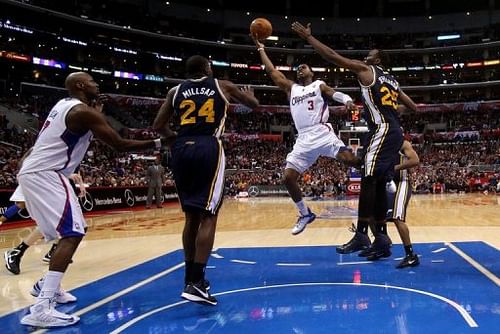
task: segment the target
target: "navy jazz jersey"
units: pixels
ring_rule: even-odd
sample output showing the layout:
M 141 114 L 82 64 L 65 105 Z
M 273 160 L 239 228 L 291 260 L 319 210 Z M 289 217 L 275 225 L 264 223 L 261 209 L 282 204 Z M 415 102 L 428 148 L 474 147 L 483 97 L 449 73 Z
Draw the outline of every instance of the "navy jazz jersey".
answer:
M 223 132 L 227 109 L 229 104 L 222 91 L 217 80 L 211 77 L 204 77 L 200 79 L 188 79 L 179 85 L 173 99 L 173 105 L 175 112 L 175 120 L 178 129 L 177 134 L 178 137 L 202 136 L 216 136 L 218 139 Z
M 397 112 L 398 104 L 398 98 L 400 90 L 400 86 L 395 78 L 381 67 L 377 66 L 370 66 L 374 74 L 374 80 L 369 86 L 365 86 L 360 83 L 362 96 L 364 107 L 363 117 L 367 122 L 369 129 L 374 129 L 377 125 L 385 123 L 399 126 L 400 122 Z

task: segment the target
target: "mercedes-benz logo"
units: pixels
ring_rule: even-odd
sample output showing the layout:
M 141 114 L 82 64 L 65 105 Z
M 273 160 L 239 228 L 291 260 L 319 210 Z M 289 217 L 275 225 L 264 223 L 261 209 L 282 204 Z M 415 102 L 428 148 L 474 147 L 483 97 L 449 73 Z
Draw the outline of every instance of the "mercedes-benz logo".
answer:
M 92 197 L 88 191 L 87 190 L 84 197 L 80 197 L 81 205 L 84 210 L 88 212 L 93 210 L 94 206 L 94 202 Z
M 126 204 L 130 207 L 134 206 L 135 202 L 135 199 L 133 193 L 130 189 L 126 189 L 124 192 L 124 196 Z
M 256 186 L 250 186 L 248 190 L 248 195 L 251 197 L 255 197 L 259 195 L 260 191 L 258 187 Z

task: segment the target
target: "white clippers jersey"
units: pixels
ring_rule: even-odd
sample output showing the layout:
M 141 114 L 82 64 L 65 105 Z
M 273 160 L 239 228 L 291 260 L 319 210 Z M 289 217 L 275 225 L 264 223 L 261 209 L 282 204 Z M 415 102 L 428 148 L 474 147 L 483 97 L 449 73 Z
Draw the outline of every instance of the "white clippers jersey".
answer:
M 39 134 L 32 151 L 28 157 L 23 162 L 19 175 L 28 173 L 46 171 L 55 171 L 67 176 L 74 172 L 82 160 L 87 150 L 93 136 L 91 130 L 82 135 L 74 134 L 67 129 L 65 120 L 68 113 L 74 106 L 82 103 L 79 99 L 73 98 L 66 98 L 59 101 L 51 110 Z
M 297 84 L 292 85 L 290 96 L 290 110 L 296 128 L 299 133 L 304 129 L 317 124 L 325 123 L 328 121 L 329 115 L 328 103 L 321 95 L 320 85 L 325 83 L 319 79 L 306 86 L 302 86 Z

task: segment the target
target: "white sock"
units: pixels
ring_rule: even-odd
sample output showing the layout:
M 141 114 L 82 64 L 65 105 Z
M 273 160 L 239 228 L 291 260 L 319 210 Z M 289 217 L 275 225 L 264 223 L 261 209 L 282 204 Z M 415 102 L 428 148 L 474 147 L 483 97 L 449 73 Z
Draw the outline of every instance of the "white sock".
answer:
M 305 216 L 305 215 L 309 214 L 308 208 L 303 200 L 298 201 L 300 202 L 295 202 L 296 205 L 301 215 L 301 216 Z
M 59 290 L 61 281 L 64 274 L 63 272 L 52 271 L 48 271 L 44 278 L 43 286 L 39 295 L 37 298 L 37 302 L 43 299 L 49 299 L 54 297 L 56 292 Z

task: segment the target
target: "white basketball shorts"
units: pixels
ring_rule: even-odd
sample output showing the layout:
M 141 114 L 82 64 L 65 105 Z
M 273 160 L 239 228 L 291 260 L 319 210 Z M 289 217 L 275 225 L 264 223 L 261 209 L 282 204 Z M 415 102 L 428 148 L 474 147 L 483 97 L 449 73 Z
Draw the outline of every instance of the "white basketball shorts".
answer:
M 13 194 L 11 196 L 9 200 L 12 202 L 25 202 L 25 200 L 23 192 L 21 186 L 18 185 L 15 190 Z
M 85 230 L 86 225 L 78 199 L 66 176 L 54 171 L 46 171 L 23 174 L 18 176 L 18 180 L 24 194 L 25 198 L 26 207 L 31 216 L 35 221 L 47 241 L 53 240 L 60 237 L 76 237 L 85 235 Z
M 326 123 L 327 124 L 318 124 L 301 131 L 298 136 L 292 151 L 287 155 L 286 162 L 286 168 L 291 168 L 302 174 L 304 172 L 321 156 L 336 158 L 339 151 L 346 149 L 345 145 L 335 134 L 330 124 Z

